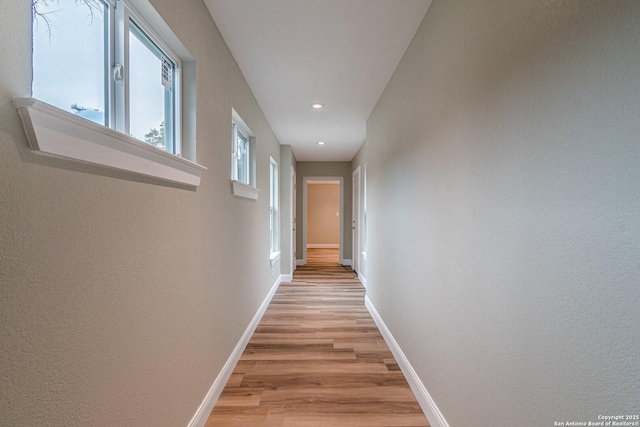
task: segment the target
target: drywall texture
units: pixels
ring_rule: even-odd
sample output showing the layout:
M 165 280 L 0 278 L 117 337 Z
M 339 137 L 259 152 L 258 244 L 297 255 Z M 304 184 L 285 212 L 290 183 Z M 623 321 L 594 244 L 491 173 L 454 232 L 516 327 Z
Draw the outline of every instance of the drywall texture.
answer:
M 297 162 L 297 241 L 297 259 L 302 260 L 305 253 L 304 247 L 303 222 L 303 207 L 304 201 L 303 199 L 304 177 L 343 177 L 343 207 L 344 211 L 342 220 L 343 230 L 341 253 L 341 261 L 347 260 L 351 260 L 352 245 L 351 240 L 352 193 L 351 174 L 351 168 L 349 162 Z
M 339 215 L 340 205 L 340 184 L 308 184 L 307 191 L 307 245 L 338 245 L 340 241 L 340 219 Z
M 292 242 L 293 224 L 292 195 L 292 167 L 294 171 L 296 167 L 296 160 L 290 145 L 280 145 L 280 157 L 281 163 L 279 167 L 280 181 L 279 179 L 280 191 L 280 227 L 281 273 L 284 275 L 289 275 L 293 273 L 294 267 L 296 261 L 294 255 L 294 243 Z
M 551 426 L 556 421 L 597 421 L 598 415 L 639 413 L 640 387 L 640 78 L 640 1 L 485 1 L 435 0 L 368 121 L 366 149 L 369 182 L 368 295 L 451 426 Z
M 4 59 L 0 63 L 0 357 L 0 426 L 186 426 L 279 274 L 279 264 L 272 269 L 269 262 L 269 155 L 279 161 L 280 146 L 203 3 L 199 0 L 152 0 L 153 5 L 196 60 L 197 90 L 197 115 L 197 161 L 208 167 L 196 192 L 137 176 L 35 155 L 30 151 L 12 97 L 30 97 L 31 59 L 31 9 L 29 1 L 1 1 L 0 41 Z M 257 136 L 257 186 L 263 190 L 257 202 L 233 197 L 230 192 L 231 111 L 234 107 Z

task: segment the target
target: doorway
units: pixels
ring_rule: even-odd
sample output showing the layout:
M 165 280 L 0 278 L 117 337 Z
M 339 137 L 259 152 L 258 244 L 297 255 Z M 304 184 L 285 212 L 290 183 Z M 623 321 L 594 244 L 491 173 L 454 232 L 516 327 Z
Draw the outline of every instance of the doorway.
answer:
M 297 203 L 297 189 L 296 172 L 293 166 L 291 166 L 291 215 L 292 223 L 291 246 L 291 270 L 292 274 L 296 270 L 297 262 L 297 230 L 296 232 L 297 224 Z
M 360 166 L 358 166 L 352 174 L 352 196 L 353 198 L 352 205 L 352 262 L 353 270 L 360 274 L 360 230 L 361 198 L 362 189 L 361 189 Z
M 307 264 L 307 249 L 335 254 L 336 262 L 342 263 L 344 259 L 343 252 L 343 219 L 344 213 L 343 209 L 344 181 L 343 177 L 303 177 L 303 243 L 302 247 L 303 253 L 303 264 Z

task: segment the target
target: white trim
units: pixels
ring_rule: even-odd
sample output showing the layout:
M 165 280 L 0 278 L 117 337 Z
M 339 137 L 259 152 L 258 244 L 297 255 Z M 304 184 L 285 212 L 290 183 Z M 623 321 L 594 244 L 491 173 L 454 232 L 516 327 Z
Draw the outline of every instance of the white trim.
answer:
M 354 270 L 359 271 L 360 269 L 360 260 L 358 255 L 360 251 L 360 216 L 361 184 L 360 165 L 352 173 L 352 211 L 351 226 L 352 248 L 352 253 L 353 261 L 352 265 Z
M 284 274 L 280 276 L 281 280 L 281 282 L 291 282 L 293 279 L 293 275 L 291 274 Z
M 323 185 L 321 184 L 328 185 L 335 185 L 340 183 L 340 181 L 336 180 L 308 180 L 307 183 L 310 184 L 314 184 Z
M 257 327 L 273 296 L 277 290 L 281 282 L 282 276 L 279 276 L 270 290 L 243 334 L 220 372 L 188 425 L 188 427 L 204 427 L 206 422 L 225 386 L 240 358 L 253 333 Z
M 258 200 L 260 190 L 257 188 L 235 180 L 231 180 L 231 193 L 235 196 L 252 200 Z
M 433 399 L 420 379 L 401 349 L 367 295 L 365 297 L 365 304 L 372 317 L 395 358 L 401 370 L 405 376 L 423 411 L 429 422 L 432 427 L 449 427 L 449 425 Z
M 301 266 L 306 264 L 306 258 L 302 259 L 298 259 L 296 260 L 296 264 L 297 266 Z
M 339 248 L 340 246 L 339 242 L 338 244 L 307 244 L 306 248 Z
M 236 124 L 247 137 L 248 138 L 255 138 L 256 136 L 251 130 L 244 120 L 242 118 L 233 107 L 232 109 L 232 122 Z
M 366 280 L 365 276 L 364 276 L 358 271 L 357 275 L 359 279 L 363 286 L 364 287 L 366 288 Z
M 291 239 L 290 243 L 291 245 L 290 250 L 291 258 L 290 262 L 292 271 L 292 273 L 296 270 L 297 262 L 296 263 L 297 251 L 297 205 L 296 207 L 297 201 L 297 177 L 295 169 L 291 164 L 291 186 L 290 190 L 291 220 Z
M 277 251 L 275 252 L 271 252 L 270 257 L 270 265 L 273 266 L 279 261 L 281 253 L 281 251 Z
M 340 264 L 344 266 L 352 266 L 352 260 L 350 259 L 341 259 L 341 260 Z
M 366 266 L 367 253 L 365 252 L 361 252 L 361 259 L 362 261 L 360 267 L 357 271 L 357 274 L 359 279 L 365 288 L 366 288 L 366 278 L 363 274 L 362 272 Z
M 15 98 L 14 103 L 21 117 L 30 147 L 33 151 L 45 155 L 64 158 L 84 163 L 94 164 L 120 170 L 196 187 L 200 184 L 201 176 L 206 167 L 177 156 L 104 126 L 95 123 L 33 98 Z

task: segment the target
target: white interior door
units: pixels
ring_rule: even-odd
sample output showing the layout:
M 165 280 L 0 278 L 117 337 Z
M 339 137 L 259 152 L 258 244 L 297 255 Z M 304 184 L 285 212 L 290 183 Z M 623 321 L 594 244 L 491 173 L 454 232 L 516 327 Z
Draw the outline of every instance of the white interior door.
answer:
M 360 205 L 360 195 L 361 191 L 360 174 L 360 166 L 352 173 L 352 198 L 353 196 L 352 204 L 352 266 L 354 271 L 359 271 L 360 261 Z

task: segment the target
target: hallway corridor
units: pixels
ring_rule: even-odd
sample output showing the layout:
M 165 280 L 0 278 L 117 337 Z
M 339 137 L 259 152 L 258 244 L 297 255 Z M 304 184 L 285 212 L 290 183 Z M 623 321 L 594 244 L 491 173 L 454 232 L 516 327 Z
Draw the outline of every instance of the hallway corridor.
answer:
M 375 324 L 364 305 L 364 289 L 351 269 L 339 265 L 330 249 L 309 249 L 307 265 L 298 267 L 292 282 L 281 284 L 244 352 L 207 422 L 205 427 L 260 426 L 341 426 L 429 426 L 414 396 Z

